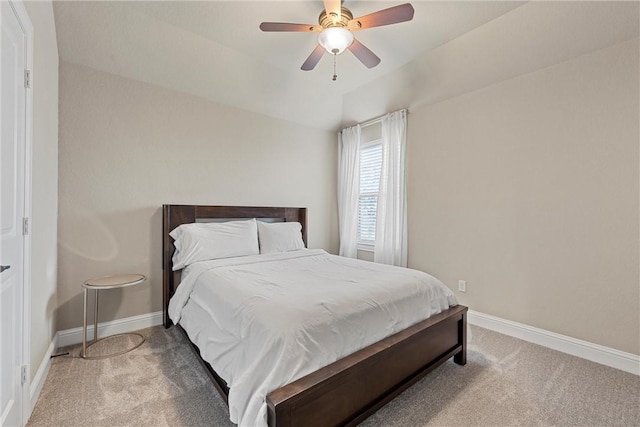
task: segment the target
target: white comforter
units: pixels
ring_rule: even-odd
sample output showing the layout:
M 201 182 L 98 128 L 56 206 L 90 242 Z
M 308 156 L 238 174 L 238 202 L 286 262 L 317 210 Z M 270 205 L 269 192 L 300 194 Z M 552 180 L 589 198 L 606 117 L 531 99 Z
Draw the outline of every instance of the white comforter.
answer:
M 267 424 L 266 396 L 269 392 L 458 303 L 455 296 L 442 282 L 424 272 L 334 256 L 320 250 L 302 250 L 292 252 L 241 257 L 195 263 L 184 270 L 182 281 L 169 305 L 169 314 L 174 323 L 180 323 L 201 351 L 201 355 L 228 384 L 230 420 L 242 426 L 262 426 Z

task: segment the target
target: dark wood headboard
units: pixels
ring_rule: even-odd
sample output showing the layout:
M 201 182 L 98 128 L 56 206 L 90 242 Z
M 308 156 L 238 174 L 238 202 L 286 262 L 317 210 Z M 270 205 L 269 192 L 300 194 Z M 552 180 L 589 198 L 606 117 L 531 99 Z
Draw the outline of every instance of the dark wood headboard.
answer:
M 302 236 L 306 247 L 307 243 L 306 208 L 284 207 L 250 207 L 228 206 L 184 205 L 165 205 L 163 207 L 163 314 L 165 327 L 169 327 L 172 323 L 168 316 L 168 303 L 179 283 L 179 272 L 172 272 L 172 257 L 175 250 L 173 238 L 169 237 L 170 232 L 180 225 L 210 219 L 268 219 L 289 222 L 300 222 L 302 226 Z

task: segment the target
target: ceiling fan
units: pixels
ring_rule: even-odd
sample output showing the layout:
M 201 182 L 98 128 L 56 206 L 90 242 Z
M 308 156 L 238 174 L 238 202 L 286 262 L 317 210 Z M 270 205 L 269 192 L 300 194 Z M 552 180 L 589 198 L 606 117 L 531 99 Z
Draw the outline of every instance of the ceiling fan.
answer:
M 341 5 L 341 0 L 324 0 L 325 9 L 321 12 L 318 21 L 318 25 L 271 22 L 264 22 L 260 24 L 260 30 L 267 32 L 311 32 L 318 33 L 318 45 L 301 66 L 301 70 L 308 71 L 314 69 L 322 57 L 325 51 L 334 55 L 334 73 L 333 80 L 336 80 L 335 67 L 335 57 L 346 49 L 350 50 L 367 68 L 372 68 L 378 65 L 381 60 L 370 50 L 356 39 L 352 33 L 361 30 L 409 21 L 413 18 L 414 8 L 408 3 L 388 8 L 354 19 L 351 10 Z

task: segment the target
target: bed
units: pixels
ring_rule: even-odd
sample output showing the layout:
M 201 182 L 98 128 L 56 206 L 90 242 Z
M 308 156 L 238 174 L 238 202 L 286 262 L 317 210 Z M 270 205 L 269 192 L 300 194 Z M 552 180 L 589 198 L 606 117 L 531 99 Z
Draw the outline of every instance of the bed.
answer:
M 269 391 L 266 395 L 266 406 L 268 425 L 273 426 L 318 425 L 356 425 L 436 367 L 452 357 L 455 363 L 462 365 L 466 364 L 466 307 L 458 305 L 446 309 L 337 360 L 288 383 Z M 174 239 L 168 234 L 180 225 L 212 220 L 217 221 L 258 218 L 264 221 L 300 222 L 302 238 L 306 245 L 306 208 L 179 205 L 163 205 L 163 279 L 164 325 L 169 328 L 173 323 L 169 315 L 169 304 L 181 283 L 181 271 L 173 271 L 172 257 L 175 251 Z M 200 355 L 202 350 L 189 339 L 189 335 L 179 323 L 178 327 L 185 336 L 226 402 L 231 391 L 223 379 Z M 333 257 L 320 254 L 316 259 L 323 260 Z M 309 257 L 317 255 L 310 250 L 304 256 Z

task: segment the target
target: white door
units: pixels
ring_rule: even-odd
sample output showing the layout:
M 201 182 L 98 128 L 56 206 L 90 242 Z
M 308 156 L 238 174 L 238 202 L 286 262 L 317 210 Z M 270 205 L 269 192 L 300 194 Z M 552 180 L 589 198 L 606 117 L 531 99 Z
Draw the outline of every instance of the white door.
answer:
M 0 264 L 3 270 L 0 274 L 0 426 L 13 426 L 22 424 L 22 389 L 21 380 L 23 293 L 23 279 L 24 240 L 22 229 L 25 204 L 24 195 L 26 128 L 25 122 L 26 108 L 25 70 L 26 66 L 26 36 L 11 3 L 0 0 L 1 28 L 0 43 L 1 47 L 0 96 L 0 128 L 1 140 L 0 163 L 0 235 L 1 239 L 0 256 Z

